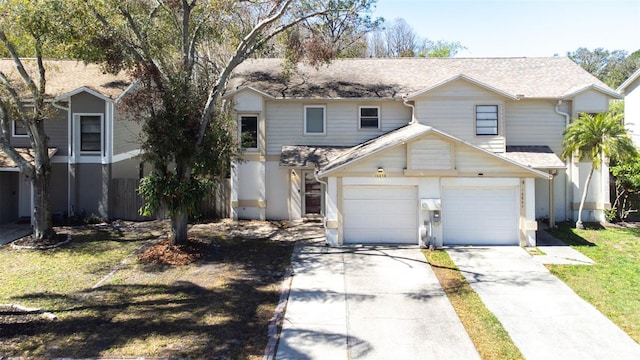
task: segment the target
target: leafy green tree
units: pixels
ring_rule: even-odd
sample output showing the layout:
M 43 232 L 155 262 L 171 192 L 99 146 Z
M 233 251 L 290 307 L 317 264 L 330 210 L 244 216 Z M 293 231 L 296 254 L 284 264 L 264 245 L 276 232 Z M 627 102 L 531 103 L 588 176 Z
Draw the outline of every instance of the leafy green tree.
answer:
M 67 6 L 68 2 L 61 0 L 4 0 L 0 4 L 0 52 L 10 58 L 13 62 L 15 72 L 0 72 L 0 150 L 6 153 L 17 165 L 22 173 L 32 180 L 34 205 L 33 213 L 34 239 L 39 240 L 50 238 L 54 235 L 51 216 L 50 189 L 51 167 L 48 151 L 48 140 L 44 125 L 56 111 L 47 99 L 46 82 L 47 69 L 44 59 L 49 56 L 55 56 L 76 48 L 74 38 L 76 32 L 71 28 L 74 21 Z M 33 162 L 11 144 L 11 127 L 13 122 L 23 125 L 28 135 L 33 155 Z
M 623 161 L 637 155 L 636 149 L 622 122 L 622 118 L 620 114 L 615 115 L 611 113 L 601 113 L 594 115 L 583 113 L 568 126 L 564 133 L 562 157 L 568 158 L 576 154 L 580 160 L 591 160 L 590 170 L 584 184 L 578 214 L 578 219 L 576 223 L 576 228 L 583 229 L 582 214 L 587 194 L 594 170 L 601 168 L 601 164 L 608 159 Z
M 567 56 L 583 68 L 613 89 L 617 88 L 621 84 L 640 67 L 640 59 L 636 54 L 639 52 L 629 55 L 625 50 L 619 50 L 609 51 L 602 48 L 598 48 L 592 51 L 586 48 L 580 48 L 573 52 L 568 52 Z
M 630 214 L 638 211 L 637 206 L 637 197 L 640 192 L 640 163 L 637 158 L 633 158 L 626 161 L 613 164 L 610 169 L 613 176 L 614 176 L 616 189 L 615 194 L 616 196 L 612 206 L 612 209 L 619 220 L 626 220 Z
M 321 25 L 328 18 L 335 22 L 353 23 L 355 29 L 360 18 L 353 15 L 367 9 L 375 1 L 351 0 L 335 1 L 313 0 L 216 1 L 194 0 L 144 0 L 137 1 L 98 0 L 81 2 L 88 12 L 93 12 L 103 29 L 92 41 L 102 50 L 104 62 L 110 70 L 127 69 L 139 80 L 138 96 L 131 99 L 130 106 L 139 107 L 143 118 L 144 141 L 142 145 L 146 160 L 153 165 L 153 174 L 142 182 L 140 191 L 147 203 L 146 211 L 166 210 L 171 218 L 171 244 L 186 243 L 188 218 L 208 179 L 215 174 L 225 173 L 238 148 L 232 137 L 235 132 L 229 124 L 229 117 L 222 98 L 231 74 L 238 65 L 251 56 L 267 52 L 279 35 L 291 30 L 304 23 Z M 339 38 L 318 36 L 311 32 L 295 38 L 305 51 L 305 56 L 317 62 L 327 61 L 335 55 L 327 41 L 338 42 Z

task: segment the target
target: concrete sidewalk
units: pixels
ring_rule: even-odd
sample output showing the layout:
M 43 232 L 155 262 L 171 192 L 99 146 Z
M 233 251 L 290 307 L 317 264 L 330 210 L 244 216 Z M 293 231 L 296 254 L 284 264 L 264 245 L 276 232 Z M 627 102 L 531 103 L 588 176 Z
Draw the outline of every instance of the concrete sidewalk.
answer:
M 416 246 L 364 246 L 335 248 L 325 247 L 323 241 L 298 242 L 292 260 L 294 273 L 280 340 L 276 355 L 276 359 L 479 359 L 478 354 L 424 256 Z
M 18 223 L 11 223 L 7 224 L 0 224 L 0 246 L 7 244 L 13 241 L 28 235 L 32 233 L 32 229 L 30 224 Z
M 458 247 L 446 249 L 450 256 L 490 311 L 498 318 L 526 359 L 530 360 L 539 359 L 640 359 L 640 346 L 618 327 L 591 305 L 583 300 L 561 281 L 551 274 L 540 262 L 533 258 L 522 247 L 508 247 Z

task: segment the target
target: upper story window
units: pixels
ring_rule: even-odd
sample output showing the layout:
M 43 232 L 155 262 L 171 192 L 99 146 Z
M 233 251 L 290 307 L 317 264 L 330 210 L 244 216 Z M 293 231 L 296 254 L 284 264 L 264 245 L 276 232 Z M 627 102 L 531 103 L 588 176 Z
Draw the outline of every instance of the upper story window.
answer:
M 12 125 L 13 132 L 12 136 L 17 137 L 24 137 L 28 136 L 26 125 L 16 121 L 13 121 L 13 127 Z
M 242 148 L 247 149 L 258 149 L 258 116 L 240 116 L 240 143 Z
M 84 115 L 80 117 L 80 151 L 99 152 L 102 150 L 102 120 L 101 116 L 90 116 Z
M 476 105 L 476 135 L 498 135 L 498 105 Z
M 313 106 L 309 105 L 304 107 L 304 135 L 322 135 L 326 134 L 326 125 L 325 106 Z
M 359 125 L 360 129 L 380 129 L 380 107 L 361 106 L 359 109 Z

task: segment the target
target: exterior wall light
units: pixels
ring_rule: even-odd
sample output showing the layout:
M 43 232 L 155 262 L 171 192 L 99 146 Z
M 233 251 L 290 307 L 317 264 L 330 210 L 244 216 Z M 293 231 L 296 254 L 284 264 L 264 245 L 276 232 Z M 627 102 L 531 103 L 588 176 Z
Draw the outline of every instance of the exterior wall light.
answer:
M 386 177 L 386 174 L 383 167 L 378 167 L 376 174 L 376 177 Z

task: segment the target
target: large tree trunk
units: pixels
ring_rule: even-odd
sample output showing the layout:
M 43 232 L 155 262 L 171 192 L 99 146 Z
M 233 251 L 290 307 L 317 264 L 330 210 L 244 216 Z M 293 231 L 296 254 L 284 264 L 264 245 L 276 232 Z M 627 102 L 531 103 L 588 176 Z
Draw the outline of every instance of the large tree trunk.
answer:
M 54 235 L 52 219 L 50 196 L 50 164 L 41 164 L 36 166 L 32 179 L 34 204 L 33 215 L 33 236 L 35 240 L 49 239 Z
M 578 213 L 578 218 L 576 222 L 576 229 L 584 229 L 584 227 L 581 218 L 582 220 L 582 214 L 584 207 L 588 190 L 594 169 L 593 165 L 592 165 L 589 173 L 585 182 Z
M 172 245 L 182 245 L 187 243 L 187 237 L 188 221 L 189 217 L 186 213 L 175 211 L 171 217 L 171 232 L 169 242 Z

